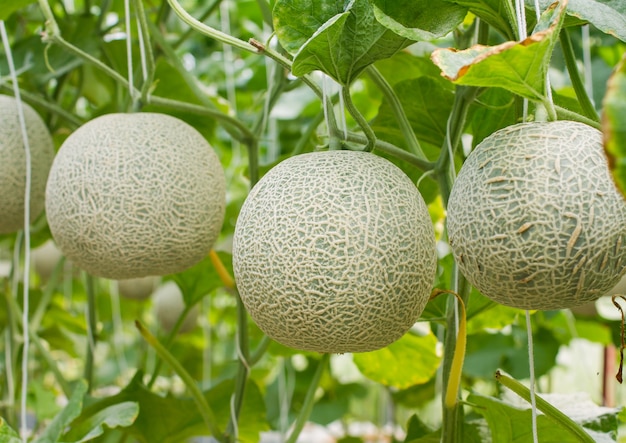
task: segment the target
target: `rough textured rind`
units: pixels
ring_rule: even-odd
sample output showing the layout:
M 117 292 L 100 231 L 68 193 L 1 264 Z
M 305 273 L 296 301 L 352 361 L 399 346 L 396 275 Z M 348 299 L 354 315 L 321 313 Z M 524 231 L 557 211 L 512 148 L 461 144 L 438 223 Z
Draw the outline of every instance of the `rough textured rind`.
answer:
M 408 331 L 424 309 L 434 282 L 437 262 L 433 227 L 425 204 L 415 185 L 399 168 L 381 157 L 365 152 L 333 151 L 305 154 L 289 158 L 270 170 L 253 189 L 244 203 L 236 225 L 233 246 L 234 274 L 243 303 L 258 326 L 270 337 L 283 344 L 297 349 L 328 353 L 367 352 L 387 346 Z
M 0 234 L 6 234 L 15 232 L 24 228 L 24 212 L 26 180 L 26 157 L 21 129 L 19 121 L 17 103 L 14 97 L 0 95 L 0 192 L 2 196 L 0 200 Z M 44 200 L 46 181 L 55 153 L 52 138 L 44 122 L 34 109 L 26 103 L 22 102 L 31 156 L 31 176 L 30 219 L 34 220 L 44 210 Z
M 199 132 L 181 120 L 164 114 L 136 113 L 132 114 L 110 114 L 97 118 L 82 126 L 67 139 L 59 151 L 51 169 L 46 191 L 46 209 L 49 225 L 57 245 L 70 260 L 93 275 L 114 279 L 124 279 L 181 272 L 205 257 L 219 235 L 225 213 L 225 181 L 223 169 L 215 152 Z
M 465 162 L 452 189 L 448 205 L 447 224 L 451 246 L 461 271 L 472 284 L 486 296 L 499 303 L 518 308 L 543 310 L 569 308 L 597 299 L 617 284 L 625 270 L 626 238 L 626 205 L 611 179 L 602 147 L 602 133 L 582 123 L 559 121 L 547 123 L 529 123 L 514 125 L 494 133 L 479 144 Z

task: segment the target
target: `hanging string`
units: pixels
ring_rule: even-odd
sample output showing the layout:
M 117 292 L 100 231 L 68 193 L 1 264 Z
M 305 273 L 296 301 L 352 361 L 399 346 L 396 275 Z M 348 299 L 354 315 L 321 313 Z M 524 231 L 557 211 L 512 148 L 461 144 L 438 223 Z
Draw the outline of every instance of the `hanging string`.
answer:
M 231 45 L 225 43 L 222 48 L 223 56 L 225 79 L 227 99 L 231 106 L 235 116 L 238 112 L 236 98 L 235 69 L 235 59 L 233 49 Z M 221 30 L 227 34 L 231 34 L 230 5 L 230 1 L 221 1 L 219 10 L 220 12 Z M 242 158 L 240 150 L 240 143 L 233 139 L 231 143 L 233 154 L 233 158 L 238 160 Z
M 130 0 L 124 0 L 125 27 L 126 33 L 126 41 L 127 63 L 128 76 L 129 90 L 130 97 L 132 102 L 135 103 L 135 94 L 134 87 L 133 68 L 132 45 L 132 40 L 131 38 L 132 34 L 131 23 L 130 4 Z
M 30 146 L 27 131 L 16 71 L 6 30 L 4 20 L 0 20 L 0 33 L 5 51 L 15 95 L 18 113 L 18 119 L 24 144 L 26 172 L 25 176 L 24 209 L 24 259 L 23 282 L 23 349 L 21 369 L 22 373 L 20 419 L 20 431 L 23 442 L 26 443 L 28 431 L 27 420 L 28 368 L 30 339 L 29 334 L 29 308 L 30 244 L 30 202 L 32 175 Z
M 347 130 L 347 126 L 346 111 L 345 104 L 343 96 L 343 94 L 339 94 L 339 103 L 341 112 L 340 113 L 341 117 L 340 121 L 342 132 L 343 130 L 344 139 L 347 139 L 348 135 Z
M 587 24 L 582 26 L 582 48 L 583 56 L 584 78 L 585 89 L 592 103 L 595 107 L 595 105 L 593 98 L 593 85 L 592 76 L 591 53 L 591 43 L 589 25 Z
M 533 339 L 530 312 L 526 309 L 526 316 L 528 343 L 529 361 L 530 383 L 531 413 L 533 443 L 538 443 L 537 416 L 536 400 L 535 381 L 534 360 Z M 516 17 L 518 28 L 518 37 L 521 42 L 527 37 L 526 31 L 527 27 L 525 13 L 524 0 L 515 0 Z M 528 117 L 528 99 L 523 99 L 523 121 L 526 121 Z M 535 0 L 535 10 L 538 21 L 540 16 L 538 1 Z M 549 83 L 545 89 L 550 90 Z

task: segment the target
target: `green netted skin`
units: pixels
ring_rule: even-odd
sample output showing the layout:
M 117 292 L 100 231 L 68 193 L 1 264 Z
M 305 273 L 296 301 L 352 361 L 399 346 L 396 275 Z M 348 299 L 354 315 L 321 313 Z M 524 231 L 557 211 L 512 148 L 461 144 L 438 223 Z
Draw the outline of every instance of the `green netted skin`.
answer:
M 63 254 L 75 264 L 93 275 L 117 280 L 181 272 L 204 258 L 218 237 L 225 213 L 225 176 L 217 155 L 201 134 L 185 122 L 167 115 L 151 113 L 110 114 L 92 120 L 71 134 L 59 150 L 51 169 L 46 191 L 46 212 L 53 237 Z
M 397 167 L 381 157 L 366 152 L 332 151 L 298 155 L 283 161 L 267 173 L 252 190 L 242 208 L 236 225 L 233 244 L 234 274 L 243 303 L 258 326 L 271 338 L 282 344 L 296 349 L 329 353 L 366 352 L 387 346 L 408 331 L 423 311 L 434 283 L 437 262 L 433 227 L 427 208 L 414 183 Z
M 26 155 L 19 118 L 17 102 L 14 97 L 0 95 L 0 192 L 2 196 L 0 200 L 0 234 L 13 233 L 24 228 L 25 197 L 26 183 Z M 44 210 L 44 200 L 46 181 L 55 153 L 52 138 L 44 122 L 34 109 L 26 103 L 22 102 L 25 123 L 27 131 L 31 163 L 30 221 L 34 220 Z
M 529 123 L 514 125 L 498 131 L 482 141 L 466 160 L 453 187 L 448 204 L 447 223 L 450 244 L 463 275 L 484 295 L 504 305 L 525 309 L 549 310 L 575 307 L 596 299 L 616 285 L 625 269 L 626 239 L 626 204 L 612 181 L 603 151 L 601 132 L 584 124 L 567 121 L 545 123 Z

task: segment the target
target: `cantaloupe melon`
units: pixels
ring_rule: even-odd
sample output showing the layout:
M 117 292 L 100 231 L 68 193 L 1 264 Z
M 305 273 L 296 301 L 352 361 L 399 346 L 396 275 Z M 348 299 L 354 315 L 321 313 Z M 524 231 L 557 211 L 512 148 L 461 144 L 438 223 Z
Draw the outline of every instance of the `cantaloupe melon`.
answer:
M 147 276 L 138 278 L 126 279 L 117 281 L 119 295 L 127 299 L 140 300 L 144 300 L 150 297 L 155 290 L 159 282 L 159 278 L 154 276 Z
M 217 154 L 199 132 L 185 122 L 168 115 L 152 113 L 107 114 L 88 122 L 70 135 L 59 150 L 51 169 L 46 191 L 46 210 L 51 231 L 58 246 L 73 263 L 94 275 L 114 279 L 124 279 L 180 272 L 198 262 L 207 254 L 219 235 L 225 213 L 225 176 Z
M 17 100 L 13 97 L 0 94 L 0 195 L 0 234 L 4 234 L 16 232 L 24 227 L 25 192 L 26 186 L 26 155 L 24 147 L 22 132 L 19 121 Z M 46 181 L 55 154 L 53 141 L 45 123 L 33 108 L 23 101 L 22 106 L 30 150 L 31 168 L 30 217 L 31 221 L 43 212 Z
M 172 281 L 167 281 L 156 290 L 153 296 L 155 312 L 156 317 L 160 325 L 165 331 L 170 332 L 174 327 L 185 308 L 185 304 L 182 292 L 176 283 Z M 188 312 L 184 319 L 178 332 L 183 333 L 191 331 L 197 324 L 199 313 L 199 308 L 196 303 Z
M 297 349 L 329 353 L 364 352 L 382 348 L 398 339 L 412 327 L 427 303 L 434 281 L 437 261 L 433 226 L 425 203 L 414 183 L 396 166 L 379 156 L 366 152 L 331 151 L 310 153 L 291 157 L 271 169 L 250 192 L 237 219 L 233 243 L 233 261 L 235 280 L 243 302 L 255 322 L 268 336 L 283 344 Z
M 584 124 L 567 121 L 550 122 L 517 124 L 496 132 L 482 141 L 466 160 L 451 191 L 447 211 L 447 225 L 450 244 L 462 273 L 484 295 L 502 304 L 518 308 L 543 310 L 569 308 L 597 299 L 617 284 L 626 268 L 626 205 L 611 179 L 602 147 L 602 133 Z

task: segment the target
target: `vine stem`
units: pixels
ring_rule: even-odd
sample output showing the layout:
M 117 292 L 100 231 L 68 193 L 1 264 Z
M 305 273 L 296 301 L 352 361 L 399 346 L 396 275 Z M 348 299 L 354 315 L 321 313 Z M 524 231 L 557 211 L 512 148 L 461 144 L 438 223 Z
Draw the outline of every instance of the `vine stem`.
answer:
M 367 143 L 364 149 L 365 151 L 370 152 L 373 150 L 376 144 L 376 136 L 373 130 L 367 121 L 353 103 L 350 93 L 349 86 L 343 86 L 341 89 L 342 96 L 344 100 L 344 103 L 348 111 L 362 130 L 367 140 Z
M 133 4 L 137 13 L 139 28 L 138 33 L 140 40 L 145 50 L 146 58 L 146 75 L 143 81 L 141 91 L 141 99 L 144 103 L 148 101 L 148 96 L 153 83 L 155 68 L 155 61 L 152 46 L 149 38 L 150 34 L 148 25 L 142 0 L 133 0 Z
M 374 65 L 370 65 L 366 71 L 369 76 L 381 91 L 391 108 L 403 134 L 405 140 L 411 152 L 422 160 L 428 160 L 424 153 L 407 117 L 407 116 L 397 95 L 391 86 L 380 72 Z
M 230 35 L 215 29 L 197 20 L 192 16 L 175 0 L 167 0 L 169 4 L 177 15 L 186 23 L 193 28 L 204 35 L 205 35 L 221 42 L 249 52 L 256 53 L 257 49 L 249 43 L 234 37 Z
M 592 443 L 595 441 L 581 426 L 541 397 L 537 396 L 535 397 L 537 408 L 544 413 L 546 417 L 559 424 L 569 431 L 571 435 L 577 438 L 580 443 Z M 498 370 L 495 375 L 496 380 L 528 402 L 531 402 L 531 394 L 529 389 L 511 377 Z
M 84 371 L 84 377 L 88 384 L 88 388 L 89 392 L 93 386 L 94 358 L 94 354 L 97 340 L 96 327 L 97 329 L 96 314 L 96 299 L 95 292 L 94 277 L 86 273 L 87 312 L 87 344 L 86 359 Z
M 185 307 L 181 313 L 178 317 L 174 325 L 167 335 L 165 339 L 164 349 L 168 350 L 172 345 L 179 331 L 187 316 L 196 304 L 188 304 L 190 305 L 185 305 Z M 162 368 L 163 360 L 158 360 L 155 365 L 149 381 L 146 385 L 148 389 L 152 388 Z
M 576 59 L 573 47 L 569 33 L 567 29 L 563 27 L 559 34 L 559 39 L 567 70 L 577 98 L 581 106 L 583 112 L 585 116 L 597 122 L 599 118 L 598 114 L 589 96 L 588 95 L 576 63 Z
M 223 442 L 224 438 L 223 434 L 219 427 L 213 411 L 203 394 L 191 376 L 178 361 L 139 321 L 135 321 L 135 325 L 144 339 L 156 352 L 159 357 L 168 363 L 171 367 L 182 380 L 194 399 L 197 405 L 205 423 L 208 429 L 211 433 L 218 441 Z
M 309 385 L 302 408 L 294 423 L 292 431 L 285 443 L 295 443 L 299 435 L 311 414 L 315 401 L 315 394 L 320 383 L 321 378 L 330 360 L 330 354 L 323 354 L 312 380 Z

